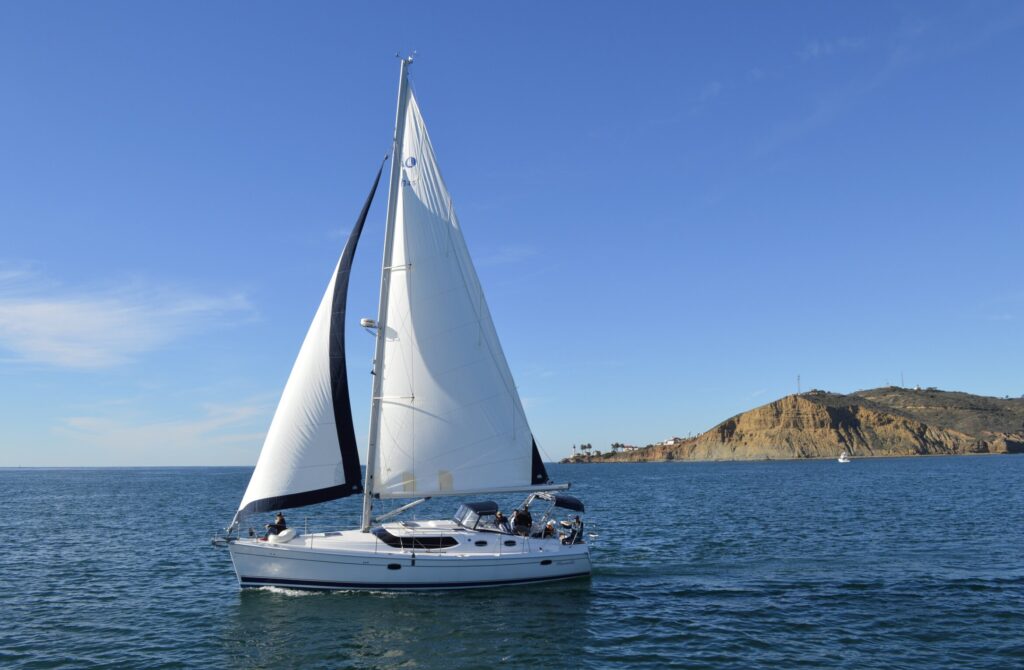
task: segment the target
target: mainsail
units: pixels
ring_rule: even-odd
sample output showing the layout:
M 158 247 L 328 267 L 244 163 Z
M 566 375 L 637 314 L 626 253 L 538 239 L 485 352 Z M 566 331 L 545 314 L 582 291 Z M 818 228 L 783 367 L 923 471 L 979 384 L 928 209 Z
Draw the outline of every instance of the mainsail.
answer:
M 400 177 L 395 214 L 387 291 L 380 393 L 374 405 L 379 415 L 372 493 L 382 498 L 403 498 L 529 487 L 548 483 L 548 477 L 537 449 L 448 193 L 414 95 L 409 90 L 401 134 Z
M 363 489 L 359 458 L 352 419 L 344 347 L 344 332 L 349 276 L 357 244 L 381 176 L 382 164 L 307 333 L 277 408 L 254 471 L 235 518 L 236 522 L 248 514 L 308 505 L 361 493 Z

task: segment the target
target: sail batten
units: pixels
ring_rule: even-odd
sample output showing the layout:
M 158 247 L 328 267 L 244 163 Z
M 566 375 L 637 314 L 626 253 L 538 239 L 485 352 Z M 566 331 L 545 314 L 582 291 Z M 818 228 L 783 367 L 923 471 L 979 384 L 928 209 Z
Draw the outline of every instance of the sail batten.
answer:
M 305 337 L 281 397 L 254 471 L 235 518 L 236 522 L 248 514 L 311 505 L 363 492 L 362 476 L 352 417 L 345 360 L 344 333 L 349 277 L 357 245 L 382 173 L 382 164 Z

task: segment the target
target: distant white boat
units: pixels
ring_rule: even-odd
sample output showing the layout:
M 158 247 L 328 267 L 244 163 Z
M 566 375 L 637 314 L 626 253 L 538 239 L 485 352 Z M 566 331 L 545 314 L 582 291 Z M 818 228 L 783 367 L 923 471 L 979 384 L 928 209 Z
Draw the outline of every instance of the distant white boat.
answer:
M 376 182 L 351 234 L 302 345 L 271 424 L 257 464 L 227 535 L 218 541 L 228 546 L 240 587 L 276 586 L 303 589 L 424 589 L 481 587 L 539 582 L 587 576 L 592 572 L 590 555 L 579 516 L 585 509 L 579 499 L 557 492 L 569 486 L 550 482 L 514 383 L 414 95 L 408 84 L 410 58 L 402 60 L 387 212 L 378 318 L 360 322 L 376 336 L 365 486 L 362 477 L 351 412 L 344 349 L 347 286 L 353 257 L 376 187 Z M 357 529 L 305 534 L 290 528 L 260 538 L 251 527 L 247 537 L 238 531 L 247 516 L 325 502 L 362 493 L 362 523 Z M 509 523 L 491 499 L 464 503 L 453 517 L 444 520 L 383 522 L 433 497 L 512 493 L 527 494 L 519 509 L 533 507 L 529 520 L 521 513 Z M 374 505 L 389 499 L 410 501 L 389 512 L 374 514 Z
M 838 459 L 838 463 L 847 463 L 852 462 L 847 452 L 844 449 L 841 453 Z

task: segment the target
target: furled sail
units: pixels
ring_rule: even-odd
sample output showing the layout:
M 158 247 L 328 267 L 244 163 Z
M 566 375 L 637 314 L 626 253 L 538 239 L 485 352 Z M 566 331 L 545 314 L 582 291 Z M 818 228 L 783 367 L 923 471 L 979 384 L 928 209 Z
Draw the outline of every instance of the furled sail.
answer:
M 344 351 L 344 330 L 349 276 L 357 244 L 381 176 L 382 165 L 310 326 L 287 382 L 267 435 L 255 469 L 236 515 L 236 522 L 248 514 L 314 504 L 362 492 L 362 478 L 351 411 Z
M 401 161 L 401 182 L 397 198 L 388 289 L 379 409 L 379 433 L 372 494 L 385 498 L 413 497 L 527 487 L 549 483 L 482 291 L 415 98 L 410 91 L 405 113 Z

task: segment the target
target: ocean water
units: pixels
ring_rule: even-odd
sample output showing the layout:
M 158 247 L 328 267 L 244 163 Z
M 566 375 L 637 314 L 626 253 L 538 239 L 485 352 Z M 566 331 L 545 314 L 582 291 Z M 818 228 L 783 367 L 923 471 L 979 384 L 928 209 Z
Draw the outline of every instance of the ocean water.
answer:
M 210 546 L 211 535 L 229 521 L 248 480 L 249 468 L 0 470 L 0 498 L 8 525 L 0 554 L 0 667 L 449 668 L 1024 668 L 1024 456 L 861 460 L 844 466 L 831 462 L 689 463 L 550 466 L 552 477 L 573 482 L 573 492 L 586 501 L 588 529 L 596 532 L 593 578 L 534 586 L 442 593 L 304 593 L 273 589 L 239 591 L 227 552 Z M 351 499 L 288 513 L 289 524 L 321 529 L 354 524 L 359 503 Z M 451 515 L 455 502 L 434 500 L 417 516 Z

